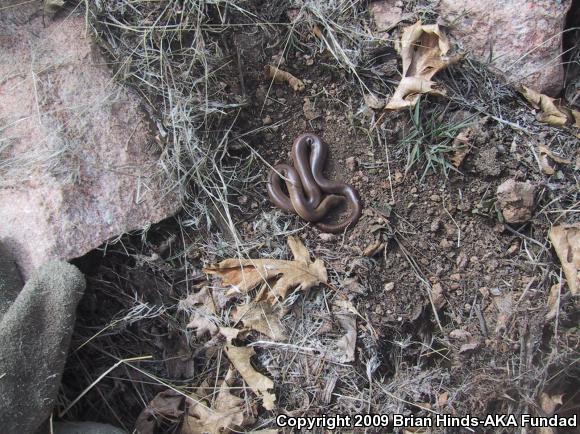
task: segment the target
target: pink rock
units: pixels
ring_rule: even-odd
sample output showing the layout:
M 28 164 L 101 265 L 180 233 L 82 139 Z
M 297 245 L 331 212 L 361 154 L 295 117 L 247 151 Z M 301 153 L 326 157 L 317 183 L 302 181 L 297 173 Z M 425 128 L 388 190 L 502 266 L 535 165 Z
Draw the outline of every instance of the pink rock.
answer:
M 382 0 L 370 3 L 369 9 L 379 32 L 383 32 L 388 31 L 399 23 L 403 17 L 403 13 L 400 0 Z
M 122 233 L 141 228 L 172 215 L 179 208 L 179 202 L 172 194 L 162 195 L 158 166 L 159 147 L 155 142 L 150 120 L 140 106 L 140 98 L 116 83 L 105 59 L 86 37 L 84 17 L 74 15 L 55 21 L 43 17 L 36 7 L 41 2 L 28 2 L 0 12 L 0 149 L 0 240 L 15 256 L 25 278 L 43 263 L 51 259 L 71 259 L 83 255 L 108 239 Z
M 451 28 L 450 32 L 458 44 L 469 50 L 477 58 L 485 62 L 491 60 L 491 64 L 503 72 L 510 82 L 525 84 L 542 93 L 556 96 L 563 87 L 564 72 L 562 65 L 562 34 L 565 24 L 566 16 L 573 0 L 493 0 L 489 1 L 473 0 L 441 0 L 438 7 L 439 14 Z

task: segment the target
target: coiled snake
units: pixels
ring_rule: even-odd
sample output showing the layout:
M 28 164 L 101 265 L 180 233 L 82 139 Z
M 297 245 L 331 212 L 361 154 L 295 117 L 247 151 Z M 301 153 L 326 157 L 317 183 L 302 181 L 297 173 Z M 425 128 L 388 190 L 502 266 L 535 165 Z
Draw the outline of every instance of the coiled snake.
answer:
M 316 223 L 316 227 L 324 232 L 339 233 L 350 227 L 354 226 L 360 217 L 362 210 L 362 205 L 357 191 L 352 187 L 344 183 L 326 179 L 323 174 L 324 168 L 328 154 L 328 147 L 317 135 L 310 133 L 305 133 L 295 139 L 292 149 L 292 159 L 295 167 L 285 164 L 276 165 L 270 173 L 267 185 L 267 191 L 272 202 L 280 209 L 297 214 L 306 221 Z M 344 221 L 337 223 L 325 223 L 321 221 L 326 217 L 331 209 L 345 200 L 349 201 L 350 214 Z M 285 181 L 288 194 L 283 191 L 281 181 Z

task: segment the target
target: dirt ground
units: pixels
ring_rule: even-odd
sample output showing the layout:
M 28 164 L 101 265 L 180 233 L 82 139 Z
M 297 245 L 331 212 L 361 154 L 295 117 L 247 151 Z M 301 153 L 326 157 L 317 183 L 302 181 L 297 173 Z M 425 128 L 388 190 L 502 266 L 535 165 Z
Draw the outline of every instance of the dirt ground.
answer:
M 295 297 L 282 321 L 295 347 L 255 346 L 254 368 L 273 379 L 278 400 L 276 412 L 266 412 L 247 391 L 245 397 L 257 422 L 244 429 L 273 428 L 275 414 L 310 415 L 345 413 L 397 413 L 426 416 L 433 412 L 460 415 L 543 413 L 540 397 L 563 394 L 558 414 L 577 414 L 580 401 L 578 353 L 579 302 L 562 286 L 557 317 L 547 320 L 549 288 L 562 281 L 559 263 L 547 239 L 552 224 L 578 221 L 578 166 L 564 165 L 550 178 L 539 169 L 534 149 L 542 143 L 574 162 L 578 156 L 577 138 L 570 131 L 539 124 L 529 106 L 505 81 L 474 61 L 463 61 L 437 77 L 449 90 L 449 97 L 423 97 L 415 111 L 388 112 L 366 108 L 360 82 L 384 98 L 391 94 L 397 82 L 397 57 L 391 46 L 370 50 L 360 81 L 331 62 L 331 53 L 306 49 L 315 35 L 299 33 L 304 44 L 285 49 L 278 32 L 252 29 L 227 31 L 222 37 L 223 45 L 234 50 L 230 73 L 221 85 L 224 92 L 245 102 L 236 116 L 228 156 L 245 171 L 244 161 L 255 161 L 244 181 L 234 185 L 228 198 L 239 242 L 219 215 L 208 229 L 187 227 L 192 216 L 184 213 L 141 234 L 129 235 L 77 261 L 90 278 L 90 285 L 79 312 L 78 326 L 61 393 L 63 408 L 117 360 L 151 354 L 151 359 L 121 364 L 101 379 L 64 417 L 74 419 L 92 418 L 131 429 L 140 412 L 168 383 L 187 394 L 204 381 L 222 376 L 228 365 L 221 351 L 209 350 L 211 340 L 186 329 L 187 315 L 177 309 L 178 301 L 208 282 L 219 291 L 219 281 L 208 279 L 201 267 L 240 254 L 254 258 L 289 258 L 286 239 L 291 233 L 301 237 L 313 257 L 324 260 L 330 284 Z M 264 188 L 269 165 L 289 161 L 293 138 L 306 131 L 318 134 L 331 148 L 326 175 L 356 187 L 364 203 L 364 213 L 357 225 L 343 235 L 330 236 L 272 207 Z M 520 225 L 504 224 L 494 198 L 497 187 L 508 178 L 531 182 L 537 187 L 536 204 L 531 221 Z M 452 138 L 471 125 L 471 150 L 457 170 L 436 164 L 433 171 L 425 167 L 425 159 L 409 168 L 408 153 L 417 142 L 424 150 Z M 341 294 L 353 301 L 358 312 L 355 362 L 341 363 L 331 356 L 343 331 L 328 305 Z M 266 64 L 276 64 L 303 80 L 307 88 L 300 93 L 283 83 L 274 83 L 263 74 Z M 180 417 L 162 419 L 157 432 L 179 432 Z M 438 155 L 449 161 L 454 152 L 446 148 Z M 317 352 L 300 351 L 301 347 L 319 348 Z M 262 342 L 255 334 L 247 342 Z

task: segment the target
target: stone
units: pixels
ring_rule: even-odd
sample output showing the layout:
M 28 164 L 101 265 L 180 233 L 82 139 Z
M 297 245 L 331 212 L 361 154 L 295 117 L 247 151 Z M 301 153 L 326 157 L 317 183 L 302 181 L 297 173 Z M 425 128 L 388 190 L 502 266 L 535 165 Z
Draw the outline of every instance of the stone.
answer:
M 395 0 L 383 0 L 370 3 L 369 9 L 374 20 L 376 27 L 379 32 L 387 32 L 397 25 L 403 19 L 403 12 L 401 3 Z
M 172 215 L 179 209 L 179 202 L 170 192 L 164 191 L 158 161 L 161 150 L 155 139 L 151 121 L 141 106 L 141 100 L 136 94 L 116 83 L 105 59 L 86 34 L 84 16 L 68 12 L 57 14 L 55 21 L 42 15 L 42 2 L 22 2 L 11 0 L 0 9 L 0 164 L 0 240 L 16 258 L 21 273 L 26 278 L 43 263 L 57 259 L 69 260 L 83 255 L 109 239 L 123 233 L 142 228 Z
M 357 169 L 358 163 L 355 157 L 348 157 L 345 161 L 345 163 L 348 169 L 353 172 Z
M 513 179 L 508 179 L 498 186 L 496 193 L 498 204 L 502 212 L 504 218 L 507 223 L 525 223 L 532 217 L 535 203 L 535 186 L 529 182 L 520 182 Z
M 506 1 L 496 0 L 487 1 L 471 0 L 440 0 L 437 10 L 444 23 L 449 24 L 451 35 L 459 45 L 466 49 L 476 58 L 484 62 L 491 60 L 491 64 L 505 74 L 509 81 L 524 84 L 542 93 L 555 96 L 559 93 L 563 86 L 564 74 L 562 55 L 562 39 L 568 10 L 573 0 L 510 0 Z

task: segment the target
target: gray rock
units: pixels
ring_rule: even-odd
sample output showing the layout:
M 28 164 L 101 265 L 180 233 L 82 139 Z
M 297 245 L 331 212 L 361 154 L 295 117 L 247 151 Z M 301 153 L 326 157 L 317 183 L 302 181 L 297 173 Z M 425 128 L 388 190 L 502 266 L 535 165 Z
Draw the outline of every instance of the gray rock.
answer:
M 179 208 L 179 202 L 171 195 L 163 195 L 158 161 L 160 148 L 156 143 L 149 118 L 140 106 L 141 102 L 137 95 L 117 84 L 105 59 L 86 34 L 84 17 L 67 12 L 55 20 L 42 16 L 42 2 L 21 2 L 17 0 L 7 0 L 0 9 L 0 133 L 0 238 L 15 256 L 25 278 L 49 259 L 69 259 L 81 256 L 118 234 L 141 228 L 170 216 Z

